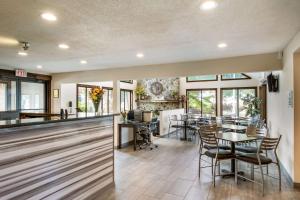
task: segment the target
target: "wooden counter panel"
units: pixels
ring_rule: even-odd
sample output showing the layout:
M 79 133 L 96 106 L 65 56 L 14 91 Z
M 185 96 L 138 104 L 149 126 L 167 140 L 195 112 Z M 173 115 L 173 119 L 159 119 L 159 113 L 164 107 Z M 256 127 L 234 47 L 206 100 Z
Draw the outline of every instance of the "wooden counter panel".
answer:
M 98 192 L 103 188 L 114 183 L 114 165 L 113 142 L 113 132 L 112 121 L 109 120 L 100 122 L 104 119 L 93 119 L 91 120 L 82 120 L 74 122 L 61 122 L 57 124 L 30 127 L 28 125 L 24 130 L 18 129 L 10 130 L 6 133 L 1 133 L 0 138 L 0 199 L 86 199 Z

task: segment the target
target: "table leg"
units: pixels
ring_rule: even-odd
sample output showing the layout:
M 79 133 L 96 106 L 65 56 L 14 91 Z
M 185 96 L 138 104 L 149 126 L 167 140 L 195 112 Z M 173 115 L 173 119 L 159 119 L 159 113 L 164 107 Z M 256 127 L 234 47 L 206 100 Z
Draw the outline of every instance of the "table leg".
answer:
M 187 123 L 188 122 L 184 121 L 184 139 L 187 140 Z
M 184 122 L 184 126 L 183 133 L 183 137 L 180 138 L 180 140 L 187 140 L 187 124 L 185 120 Z
M 235 159 L 232 159 L 231 162 L 231 172 L 234 173 L 235 173 Z M 235 154 L 235 143 L 233 142 L 231 142 L 231 153 L 234 154 Z
M 136 127 L 134 125 L 133 129 L 133 133 L 134 141 L 133 148 L 135 152 L 136 150 L 136 143 L 137 137 L 136 133 L 137 135 L 136 131 Z
M 119 123 L 118 128 L 118 147 L 116 148 L 121 149 L 121 143 L 122 145 L 121 140 L 121 135 L 122 127 Z

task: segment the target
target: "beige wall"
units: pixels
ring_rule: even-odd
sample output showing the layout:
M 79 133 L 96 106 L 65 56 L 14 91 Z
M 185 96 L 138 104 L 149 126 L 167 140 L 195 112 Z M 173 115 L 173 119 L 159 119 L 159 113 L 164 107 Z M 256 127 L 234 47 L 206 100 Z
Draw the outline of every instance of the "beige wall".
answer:
M 294 145 L 294 158 L 295 158 L 294 162 L 295 172 L 294 176 L 295 182 L 300 183 L 300 135 L 300 123 L 298 123 L 300 120 L 300 72 L 300 53 L 296 53 L 295 55 L 294 53 L 294 103 L 294 123 L 294 143 L 299 145 Z
M 282 69 L 282 64 L 277 53 L 271 53 L 267 54 L 253 55 L 218 59 L 198 61 L 189 62 L 154 65 L 114 69 L 98 70 L 75 72 L 52 74 L 52 89 L 60 89 L 61 83 L 97 82 L 101 81 L 122 80 L 134 79 L 137 80 L 145 78 L 170 77 L 181 77 L 190 75 L 215 74 L 237 72 L 250 72 L 263 71 L 278 70 Z M 59 99 L 52 99 L 52 112 L 57 112 L 61 106 Z
M 300 177 L 295 176 L 295 171 L 299 172 L 299 165 L 296 165 L 295 161 L 296 161 L 295 157 L 300 155 L 300 151 L 296 152 L 294 148 L 295 146 L 294 128 L 294 124 L 299 124 L 298 120 L 294 119 L 294 108 L 288 105 L 288 95 L 290 91 L 294 91 L 294 86 L 298 86 L 294 82 L 294 70 L 293 55 L 296 50 L 300 47 L 300 31 L 290 42 L 284 50 L 283 61 L 283 70 L 275 73 L 280 76 L 279 85 L 280 83 L 280 91 L 277 93 L 268 93 L 267 113 L 268 115 L 268 125 L 270 129 L 271 135 L 276 137 L 280 134 L 282 135 L 282 139 L 278 151 L 280 159 L 284 167 L 292 178 L 294 182 L 300 183 Z M 296 105 L 299 103 L 295 100 L 294 104 Z

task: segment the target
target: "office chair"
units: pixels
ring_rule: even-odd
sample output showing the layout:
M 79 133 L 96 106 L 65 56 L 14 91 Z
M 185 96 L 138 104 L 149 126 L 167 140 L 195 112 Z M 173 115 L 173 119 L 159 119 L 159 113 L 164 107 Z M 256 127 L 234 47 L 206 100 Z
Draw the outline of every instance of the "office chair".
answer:
M 156 130 L 158 122 L 157 119 L 152 119 L 150 123 L 141 123 L 138 125 L 137 126 L 137 137 L 138 145 L 140 149 L 145 149 L 149 148 L 151 150 L 155 148 L 158 148 L 158 145 L 153 144 L 152 138 L 153 136 L 153 132 Z

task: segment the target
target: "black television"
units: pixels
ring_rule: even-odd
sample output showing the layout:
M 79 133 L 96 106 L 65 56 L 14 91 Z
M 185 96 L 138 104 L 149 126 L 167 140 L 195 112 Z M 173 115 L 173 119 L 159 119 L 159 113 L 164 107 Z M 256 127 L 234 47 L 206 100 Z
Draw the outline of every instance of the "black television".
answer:
M 279 90 L 279 75 L 273 75 L 271 72 L 267 77 L 268 88 L 269 92 L 278 92 Z

